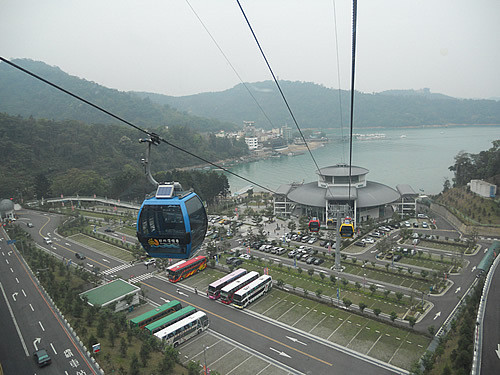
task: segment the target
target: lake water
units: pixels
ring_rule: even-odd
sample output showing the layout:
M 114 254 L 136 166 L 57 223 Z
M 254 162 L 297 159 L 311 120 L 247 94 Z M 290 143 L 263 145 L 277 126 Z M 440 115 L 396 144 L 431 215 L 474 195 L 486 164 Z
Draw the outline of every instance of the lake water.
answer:
M 386 138 L 370 140 L 353 140 L 353 151 L 352 164 L 369 169 L 368 180 L 382 183 L 394 188 L 399 184 L 410 184 L 415 191 L 423 190 L 427 194 L 436 194 L 442 191 L 445 178 L 452 179 L 453 173 L 447 169 L 454 164 L 454 158 L 461 150 L 473 154 L 492 148 L 492 141 L 500 139 L 500 126 L 457 126 L 453 127 L 439 127 L 431 128 L 358 130 L 354 132 L 366 134 L 373 133 L 384 133 Z M 229 170 L 274 191 L 279 185 L 294 182 L 308 182 L 317 180 L 316 169 L 309 152 L 299 156 L 286 156 L 237 165 Z M 320 168 L 340 163 L 349 163 L 349 143 L 332 142 L 312 152 Z M 231 192 L 235 192 L 250 184 L 246 181 L 228 174 Z M 336 136 L 340 134 L 328 134 Z

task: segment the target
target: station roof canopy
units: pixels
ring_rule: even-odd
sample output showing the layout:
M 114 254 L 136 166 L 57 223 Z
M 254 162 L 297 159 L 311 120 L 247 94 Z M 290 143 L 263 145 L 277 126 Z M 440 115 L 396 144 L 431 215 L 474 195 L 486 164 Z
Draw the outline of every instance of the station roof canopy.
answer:
M 320 169 L 317 174 L 324 176 L 349 176 L 349 165 L 341 164 L 337 164 L 337 165 L 325 167 Z M 351 176 L 365 175 L 365 174 L 369 173 L 369 170 L 361 167 L 355 166 L 351 166 Z
M 329 187 L 330 188 L 319 187 L 317 182 L 311 182 L 302 185 L 291 191 L 287 197 L 291 200 L 300 204 L 317 207 L 326 207 L 326 200 L 349 200 L 349 190 L 347 186 Z M 358 208 L 372 207 L 392 203 L 400 198 L 400 194 L 395 190 L 385 185 L 375 182 L 368 181 L 365 187 L 359 188 L 351 187 L 350 199 L 355 200 Z
M 398 184 L 396 187 L 398 191 L 402 196 L 409 195 L 415 195 L 419 194 L 409 185 L 407 184 Z
M 97 287 L 89 290 L 80 294 L 80 297 L 86 296 L 90 305 L 95 306 L 105 306 L 116 301 L 118 301 L 127 295 L 136 293 L 140 291 L 140 288 L 125 281 L 121 279 L 118 279 L 111 282 Z

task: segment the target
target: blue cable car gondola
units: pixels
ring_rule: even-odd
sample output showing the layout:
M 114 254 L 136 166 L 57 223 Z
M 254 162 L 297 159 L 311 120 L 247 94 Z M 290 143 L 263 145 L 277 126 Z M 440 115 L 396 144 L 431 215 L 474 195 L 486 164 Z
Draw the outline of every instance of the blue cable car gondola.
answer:
M 152 257 L 188 259 L 200 248 L 205 237 L 208 225 L 207 215 L 201 199 L 194 192 L 184 192 L 179 183 L 159 184 L 155 196 L 144 201 L 139 212 L 137 222 L 137 238 L 147 253 Z
M 309 221 L 309 230 L 312 232 L 319 232 L 320 228 L 320 221 L 316 218 L 314 218 Z

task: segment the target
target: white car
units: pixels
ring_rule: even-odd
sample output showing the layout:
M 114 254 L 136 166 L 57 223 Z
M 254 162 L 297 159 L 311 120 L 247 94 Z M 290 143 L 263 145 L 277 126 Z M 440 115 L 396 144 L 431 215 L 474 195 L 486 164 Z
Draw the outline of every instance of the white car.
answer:
M 248 254 L 242 254 L 238 256 L 240 257 L 239 258 L 245 259 L 249 259 L 252 257 Z
M 156 259 L 152 258 L 151 259 L 147 259 L 144 263 L 144 265 L 148 266 L 150 265 L 154 265 L 156 263 Z
M 375 240 L 372 238 L 369 237 L 367 238 L 360 240 L 366 243 L 371 244 L 375 243 Z

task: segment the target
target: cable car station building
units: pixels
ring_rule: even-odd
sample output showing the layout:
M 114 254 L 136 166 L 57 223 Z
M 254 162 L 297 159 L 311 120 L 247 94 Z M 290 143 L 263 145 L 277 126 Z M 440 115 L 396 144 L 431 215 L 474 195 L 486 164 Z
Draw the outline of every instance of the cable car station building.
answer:
M 390 217 L 395 211 L 404 214 L 411 211 L 415 212 L 417 193 L 408 185 L 398 185 L 396 190 L 386 185 L 365 179 L 370 170 L 356 166 L 351 166 L 351 186 L 349 190 L 349 166 L 344 164 L 338 164 L 333 166 L 322 168 L 317 172 L 319 179 L 315 182 L 296 184 L 287 184 L 279 186 L 274 197 L 274 214 L 278 216 L 287 217 L 291 215 L 300 216 L 316 217 L 322 222 L 327 222 L 328 218 L 336 222 L 336 213 L 339 207 L 349 204 L 351 210 L 354 223 L 366 221 L 370 218 L 376 219 Z

